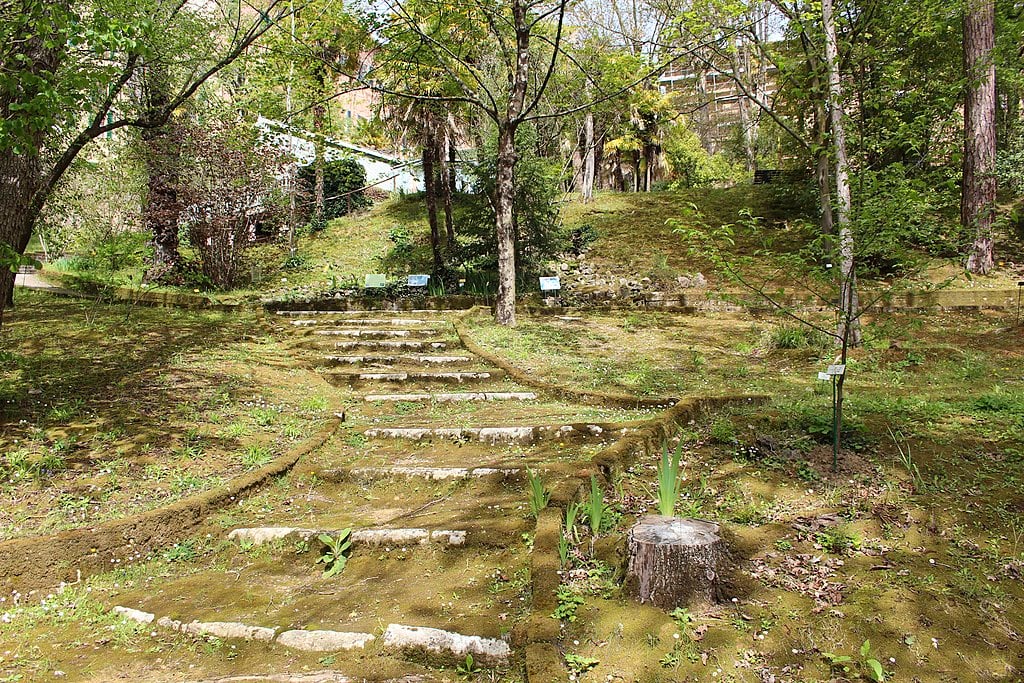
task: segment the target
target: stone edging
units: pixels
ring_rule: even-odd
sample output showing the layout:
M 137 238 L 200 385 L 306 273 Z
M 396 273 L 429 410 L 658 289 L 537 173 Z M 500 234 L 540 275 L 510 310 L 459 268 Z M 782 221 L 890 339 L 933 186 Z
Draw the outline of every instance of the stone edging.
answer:
M 473 340 L 463 325 L 464 319 L 479 311 L 482 307 L 474 307 L 456 317 L 453 321 L 454 328 L 462 344 L 472 353 L 505 371 L 507 375 L 519 383 L 541 390 L 559 397 L 570 398 L 587 403 L 626 408 L 663 408 L 679 400 L 674 397 L 642 398 L 624 394 L 586 391 L 543 381 L 524 371 L 505 359 L 483 348 Z
M 143 290 L 124 287 L 105 288 L 104 294 L 117 302 L 150 307 L 171 307 L 192 310 L 205 310 L 229 312 L 241 311 L 247 307 L 243 304 L 218 302 L 206 296 L 194 293 L 167 291 Z M 44 281 L 56 283 L 54 287 L 27 287 L 38 291 L 42 291 L 58 296 L 82 298 L 92 298 L 100 295 L 100 285 L 69 274 L 51 270 L 43 270 L 36 274 Z
M 590 472 L 581 472 L 551 491 L 550 507 L 543 509 L 538 517 L 531 556 L 531 583 L 532 605 L 526 632 L 526 668 L 528 683 L 545 683 L 566 678 L 561 656 L 556 645 L 559 635 L 559 623 L 551 617 L 557 605 L 556 591 L 561 581 L 557 549 L 562 525 L 562 507 L 578 496 L 588 483 Z M 659 448 L 662 441 L 668 438 L 676 427 L 689 422 L 702 414 L 739 403 L 757 405 L 768 401 L 767 396 L 687 397 L 640 426 L 632 430 L 593 457 L 591 463 L 605 479 L 626 469 L 639 455 Z
M 202 524 L 207 516 L 273 477 L 285 473 L 303 456 L 323 445 L 337 430 L 341 420 L 333 419 L 311 438 L 257 470 L 237 477 L 221 487 L 183 499 L 169 505 L 144 512 L 130 517 L 44 536 L 18 538 L 0 543 L 0 592 L 5 593 L 30 591 L 51 588 L 106 571 L 119 564 L 130 562 L 189 535 Z

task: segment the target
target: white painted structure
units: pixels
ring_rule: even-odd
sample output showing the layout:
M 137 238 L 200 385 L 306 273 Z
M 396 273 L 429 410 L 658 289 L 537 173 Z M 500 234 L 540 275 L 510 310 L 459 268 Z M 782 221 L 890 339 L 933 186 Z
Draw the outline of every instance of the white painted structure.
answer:
M 349 157 L 356 159 L 365 168 L 367 183 L 387 192 L 413 193 L 423 190 L 422 170 L 418 159 L 408 160 L 383 152 L 324 136 L 324 157 L 327 162 Z M 293 155 L 301 166 L 311 164 L 316 157 L 315 145 L 311 138 L 313 134 L 277 121 L 260 116 L 257 121 L 256 126 L 266 141 Z

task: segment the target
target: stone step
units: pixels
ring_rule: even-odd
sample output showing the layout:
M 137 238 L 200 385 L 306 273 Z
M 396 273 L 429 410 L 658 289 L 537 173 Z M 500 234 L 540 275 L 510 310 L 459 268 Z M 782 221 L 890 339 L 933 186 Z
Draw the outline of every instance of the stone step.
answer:
M 450 325 L 436 319 L 398 318 L 355 318 L 342 321 L 334 319 L 303 318 L 290 321 L 290 325 L 298 327 L 307 327 L 327 324 L 332 325 L 337 325 L 341 322 L 348 326 L 407 326 L 416 327 L 424 325 L 434 328 L 450 327 Z
M 419 427 L 381 428 L 366 429 L 363 433 L 367 438 L 402 439 L 417 441 L 440 439 L 456 441 L 474 441 L 489 444 L 531 444 L 544 439 L 574 439 L 599 437 L 610 432 L 607 426 L 594 424 L 543 426 L 511 426 L 468 428 L 441 428 Z
M 504 370 L 490 370 L 486 371 L 461 371 L 441 372 L 407 371 L 353 372 L 336 371 L 325 373 L 324 377 L 335 383 L 347 382 L 351 383 L 360 382 L 420 382 L 461 383 L 504 379 L 505 374 Z
M 452 346 L 450 342 L 438 340 L 367 340 L 356 341 L 338 341 L 333 343 L 333 348 L 349 350 L 358 349 L 394 350 L 445 350 Z
M 391 394 L 369 394 L 364 396 L 364 400 L 370 402 L 423 402 L 427 401 L 444 403 L 445 402 L 462 402 L 466 401 L 477 402 L 512 400 L 528 401 L 536 400 L 537 394 L 530 392 L 456 392 L 454 393 L 413 393 Z
M 424 365 L 452 365 L 469 363 L 474 359 L 469 356 L 444 355 L 402 354 L 396 355 L 329 355 L 324 357 L 325 364 L 332 365 L 393 365 L 402 363 Z
M 311 334 L 329 337 L 347 337 L 373 339 L 408 338 L 427 333 L 435 334 L 444 328 L 420 328 L 415 330 L 403 329 L 374 329 L 352 328 L 343 328 L 341 329 L 313 330 Z
M 449 309 L 416 309 L 393 311 L 379 309 L 363 310 L 346 310 L 342 311 L 328 310 L 306 309 L 307 310 L 284 311 L 276 311 L 276 315 L 284 317 L 312 318 L 319 317 L 346 318 L 360 318 L 368 316 L 377 317 L 440 316 L 462 314 L 466 311 Z
M 474 664 L 493 666 L 505 664 L 511 656 L 511 650 L 508 644 L 503 640 L 469 636 L 433 628 L 409 626 L 397 624 L 390 624 L 385 631 L 382 640 L 383 649 L 399 652 L 403 657 L 415 660 L 425 659 L 442 663 L 465 663 L 467 655 L 472 655 Z
M 122 606 L 115 606 L 111 611 L 125 619 L 147 625 L 155 623 L 160 627 L 186 634 L 214 636 L 218 638 L 271 643 L 306 652 L 334 652 L 346 650 L 364 650 L 378 639 L 373 634 L 367 633 L 327 630 L 290 629 L 279 632 L 277 628 L 252 625 L 241 622 L 204 622 L 196 620 L 186 622 Z M 474 663 L 493 666 L 505 664 L 511 656 L 511 648 L 504 640 L 471 636 L 434 628 L 391 624 L 385 630 L 381 643 L 382 648 L 407 658 L 428 660 L 445 664 L 466 662 L 466 655 L 472 655 Z
M 353 544 L 371 546 L 394 545 L 425 545 L 432 544 L 450 547 L 460 547 L 465 545 L 467 533 L 463 530 L 431 530 L 420 528 L 369 528 L 352 530 L 350 539 Z M 275 541 L 290 538 L 307 541 L 322 534 L 337 535 L 338 530 L 322 530 L 292 527 L 257 527 L 233 529 L 227 536 L 228 540 L 261 545 Z
M 442 481 L 494 477 L 518 477 L 524 471 L 520 468 L 482 467 L 471 467 L 467 468 L 453 467 L 391 466 L 393 467 L 368 467 L 347 469 L 325 470 L 316 475 L 328 482 L 360 481 L 365 482 L 389 478 L 420 478 L 430 481 Z

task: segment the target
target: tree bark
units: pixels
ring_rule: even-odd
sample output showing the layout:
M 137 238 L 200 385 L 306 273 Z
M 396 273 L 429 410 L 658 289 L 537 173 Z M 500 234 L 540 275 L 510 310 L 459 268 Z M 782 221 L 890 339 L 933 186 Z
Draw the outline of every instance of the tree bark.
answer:
M 325 219 L 325 184 L 324 169 L 325 161 L 324 157 L 325 147 L 323 139 L 325 126 L 326 107 L 320 94 L 325 89 L 322 80 L 319 84 L 317 96 L 318 100 L 312 107 L 312 118 L 314 137 L 314 204 L 312 222 L 315 229 L 319 229 L 323 227 Z
M 720 535 L 720 526 L 707 521 L 651 515 L 643 518 L 629 532 L 627 539 L 627 566 L 625 585 L 627 593 L 641 603 L 650 603 L 666 610 L 698 604 L 705 605 L 718 601 L 722 597 L 723 577 L 728 567 L 728 553 L 726 544 Z
M 495 192 L 495 203 L 498 257 L 498 291 L 495 315 L 498 324 L 509 326 L 515 325 L 515 306 L 516 290 L 515 267 L 515 227 L 513 209 L 515 191 L 514 182 L 514 169 L 517 159 L 514 140 L 515 136 L 515 128 L 507 122 L 498 129 L 497 172 Z
M 438 181 L 436 165 L 437 145 L 434 128 L 432 124 L 432 115 L 429 111 L 424 113 L 424 138 L 422 146 L 422 161 L 424 181 L 424 191 L 427 208 L 432 253 L 433 257 L 432 278 L 436 283 L 442 277 L 443 261 L 441 252 L 440 235 L 437 206 L 437 189 Z
M 453 209 L 454 164 L 451 163 L 453 150 L 452 139 L 452 127 L 446 123 L 442 127 L 442 134 L 438 136 L 436 151 L 436 156 L 438 163 L 438 176 L 444 213 L 446 245 L 450 253 L 455 245 Z
M 859 345 L 861 340 L 861 330 L 857 313 L 859 305 L 856 289 L 854 250 L 854 240 L 851 224 L 852 204 L 842 102 L 842 96 L 838 66 L 838 44 L 833 14 L 832 0 L 822 0 L 822 22 L 825 36 L 826 68 L 828 76 L 828 96 L 832 146 L 835 162 L 836 203 L 835 218 L 839 235 L 839 270 L 840 288 L 838 305 L 840 312 L 837 336 L 855 346 Z
M 995 34 L 995 0 L 967 0 L 964 22 L 964 63 L 968 81 L 965 102 L 965 131 L 962 185 L 961 220 L 963 227 L 974 232 L 975 238 L 966 266 L 971 273 L 988 274 L 994 266 L 994 245 L 992 233 L 997 185 L 995 170 L 996 144 L 996 85 L 993 55 Z
M 588 110 L 586 114 L 584 126 L 584 152 L 581 187 L 581 193 L 584 203 L 589 203 L 593 201 L 596 170 L 596 147 L 593 112 Z

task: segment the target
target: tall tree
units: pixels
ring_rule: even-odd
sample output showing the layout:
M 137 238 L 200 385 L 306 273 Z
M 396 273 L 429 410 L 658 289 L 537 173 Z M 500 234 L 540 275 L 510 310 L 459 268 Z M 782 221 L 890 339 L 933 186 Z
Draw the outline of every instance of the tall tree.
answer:
M 962 183 L 961 222 L 964 227 L 973 231 L 975 238 L 966 264 L 968 271 L 978 274 L 988 274 L 994 266 L 994 241 L 992 233 L 997 185 L 995 170 L 996 148 L 996 73 L 993 53 L 995 42 L 995 0 L 966 0 L 963 44 L 964 64 L 967 80 L 964 114 L 964 157 Z
M 27 246 L 34 225 L 46 201 L 68 169 L 91 141 L 123 127 L 150 128 L 162 126 L 203 84 L 229 65 L 269 28 L 278 0 L 268 0 L 261 12 L 253 12 L 240 1 L 226 4 L 217 13 L 193 11 L 191 4 L 177 0 L 140 0 L 132 2 L 72 3 L 68 0 L 21 0 L 3 6 L 0 27 L 0 240 L 21 255 Z M 142 64 L 165 63 L 173 80 L 165 104 L 154 109 L 140 101 Z M 13 273 L 0 273 L 0 321 L 13 289 Z

